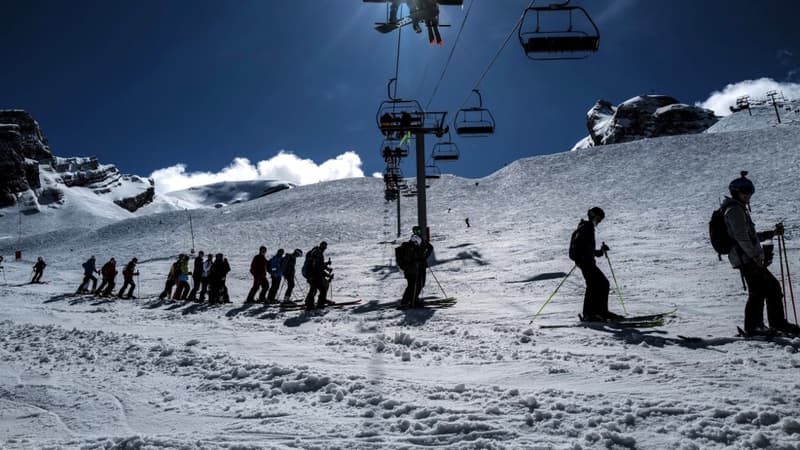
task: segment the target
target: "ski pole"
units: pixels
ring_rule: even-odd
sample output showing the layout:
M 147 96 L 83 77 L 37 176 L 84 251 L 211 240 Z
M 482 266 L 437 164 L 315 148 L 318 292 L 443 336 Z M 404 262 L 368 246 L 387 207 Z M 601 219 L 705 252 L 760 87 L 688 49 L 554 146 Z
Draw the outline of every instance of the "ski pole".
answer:
M 783 246 L 781 236 L 778 236 L 778 250 L 780 266 L 781 284 L 781 290 L 783 299 L 784 311 L 784 316 L 786 317 L 788 316 L 787 303 L 785 282 L 784 273 Z
M 788 256 L 786 252 L 785 240 L 781 234 L 781 241 L 783 241 L 783 246 L 782 244 L 784 255 L 784 259 L 786 263 L 786 267 L 787 283 L 788 285 L 792 303 L 795 321 L 795 325 L 798 323 L 797 314 L 797 309 L 796 307 L 791 278 L 788 262 Z
M 553 298 L 562 286 L 571 275 L 574 271 L 577 266 L 575 263 L 572 268 L 562 280 L 553 292 L 534 315 L 532 319 L 530 320 L 529 324 L 533 323 L 533 322 L 540 314 Z
M 615 286 L 618 296 L 619 301 L 623 310 L 623 314 L 627 314 L 627 312 L 622 298 L 621 291 L 618 284 L 617 280 L 615 276 L 611 262 L 607 252 L 603 252 L 607 260 L 609 267 Z
M 442 292 L 444 298 L 448 298 L 447 294 L 446 293 L 441 285 L 438 280 L 435 274 L 431 268 L 429 266 L 428 269 L 436 282 L 438 286 Z

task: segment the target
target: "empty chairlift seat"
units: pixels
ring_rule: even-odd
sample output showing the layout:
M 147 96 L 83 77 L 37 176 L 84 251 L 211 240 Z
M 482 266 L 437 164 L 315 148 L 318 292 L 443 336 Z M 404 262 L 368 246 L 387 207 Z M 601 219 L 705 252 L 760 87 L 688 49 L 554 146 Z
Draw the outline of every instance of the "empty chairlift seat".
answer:
M 598 50 L 600 37 L 598 28 L 586 10 L 577 6 L 567 6 L 569 1 L 559 4 L 526 8 L 518 34 L 520 42 L 526 54 L 530 59 L 540 60 L 584 59 Z
M 460 153 L 457 145 L 449 139 L 448 135 L 448 139 L 436 143 L 433 148 L 431 157 L 435 162 L 444 161 L 455 161 L 459 159 Z
M 476 88 L 472 92 L 478 96 L 478 106 L 460 109 L 456 114 L 454 120 L 454 126 L 458 135 L 466 137 L 478 137 L 487 136 L 493 134 L 495 130 L 495 121 L 493 116 L 489 110 L 483 107 L 481 94 Z

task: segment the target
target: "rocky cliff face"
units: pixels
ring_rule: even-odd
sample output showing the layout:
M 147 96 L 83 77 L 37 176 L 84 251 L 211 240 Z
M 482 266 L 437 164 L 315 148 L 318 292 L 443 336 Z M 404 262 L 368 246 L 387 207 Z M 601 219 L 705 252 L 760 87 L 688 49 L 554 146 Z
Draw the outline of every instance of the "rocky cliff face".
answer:
M 676 99 L 663 95 L 647 95 L 632 98 L 615 107 L 607 100 L 599 100 L 587 113 L 587 125 L 589 136 L 577 143 L 573 149 L 584 148 L 633 141 L 639 139 L 673 135 L 701 133 L 716 123 L 718 119 L 711 110 L 679 103 Z
M 66 189 L 81 188 L 89 189 L 98 195 L 106 196 L 122 208 L 132 212 L 152 201 L 154 196 L 154 187 L 152 181 L 141 177 L 121 175 L 115 166 L 100 164 L 95 157 L 73 158 L 61 158 L 53 155 L 47 141 L 38 124 L 27 112 L 19 110 L 0 110 L 0 174 L 0 208 L 18 204 L 27 212 L 36 212 L 40 206 L 56 207 L 64 202 Z

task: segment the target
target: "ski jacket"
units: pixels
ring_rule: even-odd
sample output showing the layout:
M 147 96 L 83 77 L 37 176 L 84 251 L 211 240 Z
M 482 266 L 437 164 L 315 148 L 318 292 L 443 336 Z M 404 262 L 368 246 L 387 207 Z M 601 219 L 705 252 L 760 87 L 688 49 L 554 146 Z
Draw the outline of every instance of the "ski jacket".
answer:
M 292 278 L 294 276 L 296 268 L 296 258 L 293 253 L 289 253 L 284 256 L 281 263 L 281 270 L 284 276 L 288 278 Z
M 722 205 L 726 225 L 729 236 L 733 239 L 734 244 L 728 254 L 728 258 L 733 268 L 739 268 L 744 265 L 753 262 L 757 262 L 763 265 L 764 255 L 760 242 L 766 240 L 771 239 L 774 235 L 774 231 L 756 232 L 754 224 L 745 204 L 732 198 L 726 198 Z
M 207 278 L 209 276 L 211 268 L 213 264 L 213 260 L 208 260 L 207 258 L 207 260 L 203 262 L 202 271 L 202 276 L 203 278 Z
M 275 254 L 270 260 L 270 271 L 272 275 L 278 277 L 282 277 L 282 272 L 281 263 L 283 259 L 281 255 Z
M 37 272 L 42 272 L 46 266 L 47 264 L 43 261 L 37 261 L 33 267 L 33 269 Z
M 595 231 L 595 227 L 593 222 L 585 220 L 581 220 L 577 228 L 572 234 L 569 251 L 569 257 L 575 262 L 578 267 L 588 267 L 596 264 L 595 259 L 596 256 L 601 256 L 603 252 L 596 250 Z
M 324 251 L 319 247 L 315 247 L 307 253 L 305 264 L 306 273 L 303 275 L 308 279 L 314 279 L 323 278 L 326 274 L 326 267 L 324 259 Z
M 131 280 L 134 275 L 136 274 L 135 269 L 136 263 L 132 261 L 130 261 L 123 270 L 123 275 L 126 281 L 127 280 Z
M 410 263 L 409 270 L 417 272 L 423 271 L 428 267 L 427 260 L 433 251 L 433 247 L 429 242 L 417 235 L 413 235 L 409 242 L 413 243 L 412 250 L 412 257 Z
M 252 261 L 251 260 L 250 272 L 253 277 L 257 279 L 261 279 L 266 277 L 267 273 L 267 266 L 268 262 L 264 255 L 260 254 L 255 255 Z
M 114 279 L 117 273 L 115 262 L 108 261 L 101 269 L 101 273 L 104 278 L 109 279 Z
M 219 281 L 225 278 L 227 274 L 230 270 L 230 267 L 226 259 L 214 261 L 209 274 L 209 278 Z
M 195 258 L 194 262 L 192 275 L 195 280 L 199 279 L 204 276 L 204 262 L 203 257 L 199 256 Z
M 188 277 L 189 271 L 189 263 L 188 259 L 184 259 L 180 262 L 179 266 L 179 270 L 177 274 L 176 273 L 177 277 L 180 281 L 188 281 L 189 275 Z
M 93 275 L 96 271 L 95 258 L 91 258 L 85 262 L 82 266 L 84 269 L 84 275 Z

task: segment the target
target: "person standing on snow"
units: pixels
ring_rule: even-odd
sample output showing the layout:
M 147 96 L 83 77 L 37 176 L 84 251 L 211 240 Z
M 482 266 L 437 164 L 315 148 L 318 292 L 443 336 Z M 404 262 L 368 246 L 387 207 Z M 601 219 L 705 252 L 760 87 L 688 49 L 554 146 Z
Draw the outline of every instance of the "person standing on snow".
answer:
M 100 296 L 110 296 L 115 285 L 115 278 L 117 274 L 115 259 L 112 257 L 109 261 L 102 266 L 100 271 L 102 278 L 101 286 L 95 291 L 95 295 Z
M 203 277 L 204 253 L 203 251 L 199 251 L 197 256 L 194 261 L 193 265 L 193 269 L 191 273 L 192 276 L 193 286 L 187 297 L 188 301 L 197 301 L 197 293 L 201 286 Z
M 300 249 L 296 249 L 291 253 L 286 255 L 281 262 L 282 266 L 282 271 L 284 279 L 286 280 L 287 286 L 284 296 L 283 303 L 291 303 L 292 299 L 291 297 L 295 284 L 296 259 L 304 254 Z
M 33 269 L 34 274 L 32 279 L 30 283 L 40 283 L 45 268 L 47 264 L 45 262 L 42 257 L 38 257 L 37 262 L 34 264 Z
M 227 290 L 225 284 L 226 275 L 230 272 L 230 266 L 227 260 L 222 253 L 217 253 L 214 261 L 211 267 L 208 278 L 209 282 L 209 304 L 216 304 L 224 302 L 230 302 L 227 298 Z
M 721 206 L 728 234 L 733 243 L 728 255 L 732 267 L 740 271 L 747 285 L 749 293 L 745 309 L 744 327 L 746 333 L 751 335 L 772 334 L 776 331 L 800 335 L 800 327 L 790 323 L 786 320 L 781 302 L 783 295 L 780 284 L 767 268 L 770 261 L 765 261 L 765 254 L 759 242 L 771 239 L 775 236 L 783 234 L 783 224 L 778 224 L 774 230 L 757 232 L 750 215 L 750 200 L 755 191 L 754 184 L 746 178 L 747 172 L 743 171 L 740 178 L 734 179 L 729 185 L 730 197 L 726 197 Z M 763 321 L 763 313 L 765 301 L 769 324 L 772 330 L 765 328 Z
M 81 294 L 79 293 L 95 292 L 97 285 L 97 278 L 93 275 L 97 273 L 96 266 L 96 260 L 93 254 L 82 266 L 84 270 L 84 277 L 76 293 Z M 90 291 L 87 291 L 87 285 L 90 279 L 92 283 L 92 287 Z
M 622 316 L 609 312 L 608 307 L 608 299 L 610 284 L 608 280 L 596 264 L 595 257 L 604 256 L 610 249 L 604 242 L 600 249 L 596 251 L 595 229 L 605 217 L 604 211 L 598 207 L 593 207 L 588 212 L 588 220 L 581 220 L 577 228 L 572 234 L 569 249 L 569 256 L 581 271 L 586 282 L 586 288 L 583 307 L 583 320 L 590 321 L 605 321 L 622 319 Z
M 265 256 L 267 251 L 266 246 L 261 246 L 259 249 L 259 253 L 252 258 L 250 269 L 250 273 L 253 277 L 253 285 L 250 290 L 245 301 L 246 304 L 254 303 L 256 293 L 259 292 L 259 297 L 258 302 L 262 303 L 266 303 L 266 293 L 269 288 L 269 283 L 267 279 L 267 272 L 268 262 Z
M 309 311 L 315 309 L 315 297 L 318 293 L 316 308 L 324 308 L 327 303 L 327 293 L 330 281 L 333 277 L 329 262 L 326 263 L 324 259 L 324 253 L 327 248 L 327 242 L 323 241 L 318 245 L 308 252 L 302 269 L 302 273 L 309 285 L 308 293 L 305 300 L 306 310 Z
M 129 299 L 135 298 L 133 292 L 136 286 L 132 278 L 139 275 L 138 271 L 136 271 L 136 266 L 139 260 L 134 256 L 125 267 L 122 272 L 124 279 L 124 283 L 117 295 L 120 299 L 124 298 Z M 125 292 L 126 288 L 130 287 L 126 296 Z
M 397 264 L 401 269 L 407 282 L 400 304 L 400 308 L 414 307 L 422 305 L 419 296 L 426 283 L 427 266 L 427 261 L 433 251 L 433 247 L 422 235 L 422 229 L 418 226 L 412 227 L 412 235 L 409 241 L 403 243 L 396 250 L 396 255 Z
M 170 270 L 166 281 L 164 289 L 159 296 L 159 300 L 169 299 L 171 295 L 173 286 L 177 283 L 177 275 L 179 274 L 182 255 L 180 255 L 176 261 L 170 266 Z
M 279 249 L 275 255 L 269 260 L 269 267 L 271 282 L 272 283 L 267 296 L 267 303 L 271 303 L 275 302 L 282 277 L 282 271 L 281 267 L 284 253 L 284 249 Z

